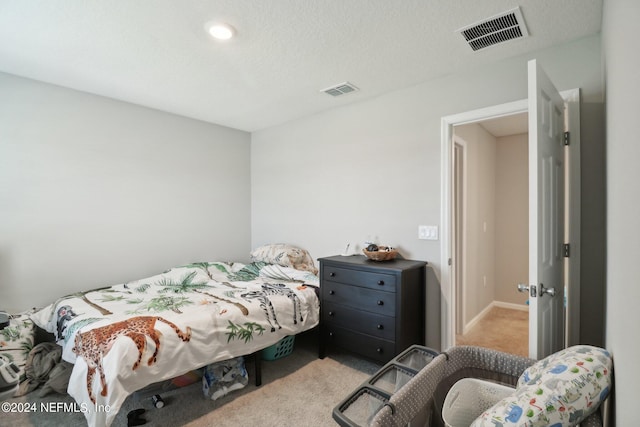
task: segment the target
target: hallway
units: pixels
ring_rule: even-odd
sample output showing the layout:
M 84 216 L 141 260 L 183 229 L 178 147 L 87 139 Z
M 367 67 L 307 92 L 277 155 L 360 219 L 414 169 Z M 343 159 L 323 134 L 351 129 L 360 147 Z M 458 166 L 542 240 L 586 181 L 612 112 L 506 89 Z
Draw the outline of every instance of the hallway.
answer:
M 528 357 L 528 312 L 519 310 L 497 307 L 493 307 L 466 335 L 456 335 L 456 345 L 471 345 L 485 347 L 523 356 Z

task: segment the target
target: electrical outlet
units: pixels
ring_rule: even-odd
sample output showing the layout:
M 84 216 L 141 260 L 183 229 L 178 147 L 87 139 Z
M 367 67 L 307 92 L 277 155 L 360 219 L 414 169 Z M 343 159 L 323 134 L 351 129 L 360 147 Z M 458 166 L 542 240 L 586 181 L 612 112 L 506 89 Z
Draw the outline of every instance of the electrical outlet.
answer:
M 419 239 L 428 240 L 438 240 L 438 228 L 437 226 L 433 226 L 419 225 L 418 230 L 418 237 Z

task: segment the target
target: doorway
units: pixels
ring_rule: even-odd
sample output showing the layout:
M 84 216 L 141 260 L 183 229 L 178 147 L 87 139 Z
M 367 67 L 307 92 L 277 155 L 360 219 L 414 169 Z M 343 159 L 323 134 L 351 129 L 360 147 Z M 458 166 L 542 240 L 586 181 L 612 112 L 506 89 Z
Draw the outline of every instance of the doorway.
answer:
M 441 151 L 442 155 L 441 208 L 441 257 L 443 264 L 441 271 L 440 283 L 443 296 L 441 303 L 442 323 L 441 327 L 442 337 L 441 347 L 447 349 L 455 345 L 456 319 L 459 313 L 457 307 L 456 276 L 461 274 L 454 264 L 455 254 L 453 250 L 455 237 L 453 231 L 454 215 L 453 188 L 454 184 L 453 167 L 453 143 L 454 126 L 482 121 L 488 119 L 511 115 L 528 111 L 528 100 L 517 101 L 448 116 L 442 118 Z M 570 227 L 566 229 L 568 242 L 571 242 L 571 257 L 567 259 L 568 278 L 566 282 L 566 310 L 565 317 L 567 328 L 566 345 L 578 344 L 580 311 L 580 148 L 580 89 L 572 89 L 560 93 L 565 102 L 565 127 L 571 133 L 571 146 L 568 150 L 567 160 L 572 163 L 566 183 L 569 188 L 568 194 L 569 214 L 571 221 Z
M 527 294 L 518 293 L 515 283 L 527 283 L 528 277 L 528 113 L 523 112 L 454 126 L 453 181 L 453 244 L 456 296 L 455 345 L 477 345 L 524 356 L 528 356 L 528 319 Z

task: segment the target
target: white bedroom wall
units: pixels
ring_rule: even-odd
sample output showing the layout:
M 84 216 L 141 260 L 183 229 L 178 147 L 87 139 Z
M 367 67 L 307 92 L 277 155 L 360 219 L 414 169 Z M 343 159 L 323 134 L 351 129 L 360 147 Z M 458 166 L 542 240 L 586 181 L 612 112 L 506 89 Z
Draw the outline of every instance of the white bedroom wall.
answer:
M 183 263 L 206 260 L 247 260 L 250 249 L 250 134 L 64 88 L 0 73 L 0 293 L 0 308 L 15 311 L 45 304 L 68 293 L 142 278 Z
M 640 372 L 637 368 L 637 356 L 640 350 L 637 328 L 640 323 L 640 288 L 637 281 L 640 276 L 640 241 L 637 229 L 633 228 L 640 215 L 640 194 L 638 190 L 640 146 L 637 142 L 640 131 L 638 100 L 640 96 L 640 87 L 638 83 L 638 71 L 640 64 L 637 42 L 629 36 L 628 28 L 634 28 L 640 18 L 640 2 L 633 0 L 605 0 L 603 14 L 603 41 L 606 71 L 607 137 L 606 164 L 607 176 L 607 239 L 606 346 L 613 353 L 615 380 L 615 426 L 629 426 L 638 424 L 637 406 Z
M 467 72 L 448 76 L 352 105 L 340 106 L 340 98 L 336 98 L 334 109 L 252 134 L 251 164 L 252 200 L 252 247 L 274 241 L 286 241 L 306 247 L 315 258 L 341 253 L 347 242 L 361 243 L 369 236 L 376 236 L 380 242 L 397 245 L 406 258 L 427 260 L 438 274 L 441 268 L 440 241 L 417 240 L 417 225 L 440 225 L 440 151 L 441 117 L 525 98 L 527 94 L 526 60 L 536 57 L 560 90 L 581 87 L 584 102 L 602 102 L 602 85 L 599 35 L 509 60 L 491 63 Z

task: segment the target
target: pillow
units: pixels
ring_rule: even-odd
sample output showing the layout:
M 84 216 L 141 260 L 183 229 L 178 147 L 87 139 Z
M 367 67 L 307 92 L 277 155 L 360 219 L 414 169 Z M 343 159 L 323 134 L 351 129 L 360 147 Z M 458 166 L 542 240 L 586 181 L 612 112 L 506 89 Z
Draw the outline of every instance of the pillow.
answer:
M 535 363 L 525 370 L 518 380 L 516 388 L 528 385 L 538 384 L 545 380 L 557 378 L 567 379 L 571 379 L 581 374 L 592 373 L 597 373 L 598 379 L 606 380 L 610 380 L 610 376 L 612 364 L 611 357 L 607 350 L 597 347 L 585 345 L 576 345 L 560 351 L 549 356 Z
M 606 350 L 596 347 L 581 345 L 565 349 L 537 362 L 523 372 L 517 383 L 517 392 L 501 400 L 475 420 L 471 427 L 489 426 L 493 427 L 497 421 L 505 426 L 522 425 L 573 426 L 581 422 L 595 411 L 608 395 L 611 387 L 611 377 L 612 363 L 610 355 Z
M 317 275 L 318 271 L 308 251 L 288 244 L 268 244 L 260 247 L 251 252 L 251 260 L 254 262 L 264 262 L 279 265 L 285 267 L 291 267 L 298 270 L 310 272 Z
M 33 322 L 30 318 L 31 311 L 28 311 L 10 316 L 9 325 L 0 331 L 0 354 L 6 361 L 13 362 L 20 370 L 19 375 L 21 380 L 24 379 L 24 369 L 29 352 L 33 348 L 35 339 L 35 326 Z

